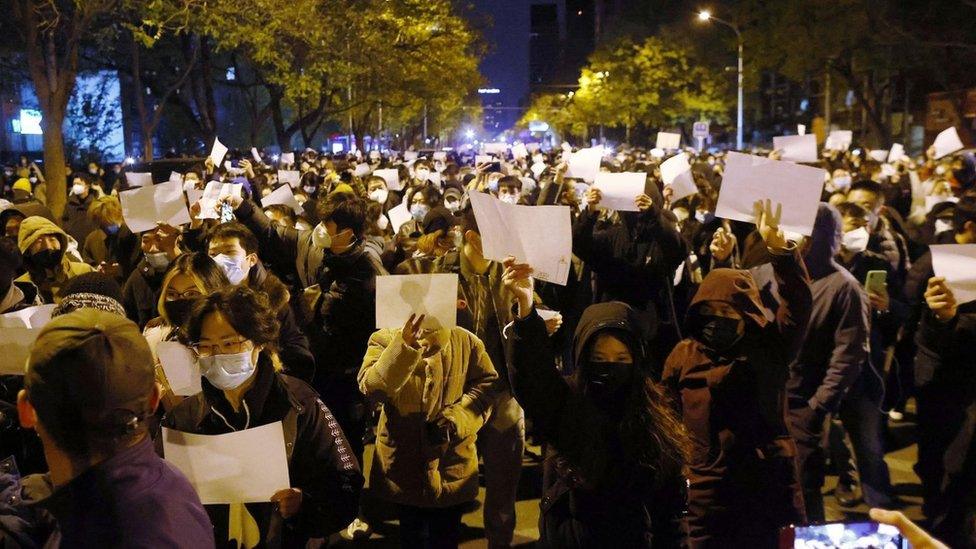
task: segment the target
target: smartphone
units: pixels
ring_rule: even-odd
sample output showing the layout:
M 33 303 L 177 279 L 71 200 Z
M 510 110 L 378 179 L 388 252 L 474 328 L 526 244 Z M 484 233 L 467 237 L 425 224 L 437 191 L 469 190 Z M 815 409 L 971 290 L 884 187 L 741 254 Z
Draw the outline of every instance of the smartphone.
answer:
M 810 525 L 785 527 L 781 530 L 780 541 L 780 549 L 823 549 L 827 548 L 850 549 L 869 547 L 880 549 L 910 549 L 908 544 L 895 526 L 885 525 L 870 521 L 851 521 L 849 522 L 835 522 Z
M 883 294 L 886 290 L 886 284 L 887 272 L 883 270 L 872 270 L 867 273 L 865 281 L 865 288 L 867 292 L 877 294 Z

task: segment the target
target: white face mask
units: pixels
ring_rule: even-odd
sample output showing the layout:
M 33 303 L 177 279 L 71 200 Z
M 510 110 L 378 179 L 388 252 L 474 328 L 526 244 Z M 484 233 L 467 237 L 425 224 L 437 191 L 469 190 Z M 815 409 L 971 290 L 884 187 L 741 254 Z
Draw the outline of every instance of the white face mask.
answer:
M 389 191 L 384 188 L 377 188 L 369 193 L 369 199 L 380 204 L 385 204 L 387 200 L 389 195 Z
M 98 173 L 98 169 L 96 168 L 89 168 L 89 170 L 88 170 L 91 175 L 95 175 Z
M 251 358 L 252 352 L 251 350 L 233 354 L 220 354 L 212 356 L 198 358 L 202 375 L 215 387 L 222 390 L 232 390 L 240 386 L 251 377 L 255 369 Z
M 938 165 L 935 169 L 935 173 L 938 175 L 944 175 L 946 172 L 946 167 L 943 165 Z
M 851 176 L 838 176 L 833 178 L 833 185 L 836 190 L 846 191 L 850 187 L 851 183 Z
M 235 286 L 239 285 L 247 277 L 247 270 L 242 266 L 246 263 L 246 259 L 237 260 L 232 256 L 225 254 L 220 254 L 212 258 L 224 272 L 231 284 Z
M 332 238 L 321 221 L 312 231 L 312 241 L 314 246 L 321 249 L 329 249 L 332 245 Z
M 73 184 L 71 188 L 71 194 L 74 195 L 81 195 L 85 190 L 85 185 L 81 184 Z
M 425 169 L 419 169 L 415 172 L 417 180 L 424 182 L 429 178 L 430 172 L 428 169 L 424 168 Z
M 447 209 L 453 213 L 456 213 L 460 208 L 460 200 L 445 200 L 444 204 Z
M 499 196 L 499 200 L 507 204 L 516 205 L 520 198 L 518 194 L 507 194 Z
M 165 270 L 169 266 L 170 262 L 168 255 L 164 252 L 153 252 L 145 254 L 146 261 L 154 270 L 159 271 Z
M 856 253 L 860 253 L 866 250 L 870 236 L 865 226 L 851 231 L 845 232 L 842 237 L 842 246 L 848 251 Z
M 952 231 L 954 227 L 952 219 L 940 219 L 936 218 L 934 225 L 934 231 L 937 235 L 948 231 Z

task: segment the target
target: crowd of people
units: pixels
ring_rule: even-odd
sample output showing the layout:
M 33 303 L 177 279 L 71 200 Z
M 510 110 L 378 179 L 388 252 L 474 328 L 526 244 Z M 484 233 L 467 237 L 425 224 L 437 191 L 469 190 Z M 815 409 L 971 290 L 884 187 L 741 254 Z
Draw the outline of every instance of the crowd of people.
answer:
M 950 547 L 976 547 L 976 369 L 967 349 L 976 336 L 976 308 L 956 297 L 945 278 L 935 275 L 930 244 L 976 244 L 976 157 L 970 152 L 879 160 L 859 149 L 825 150 L 816 164 L 827 175 L 811 236 L 794 234 L 781 228 L 782 204 L 759 200 L 751 223 L 715 217 L 727 153 L 621 148 L 602 157 L 600 171 L 646 173 L 645 187 L 630 212 L 601 208 L 601 189 L 568 174 L 569 149 L 531 146 L 486 157 L 472 150 L 296 154 L 292 165 L 245 151 L 189 164 L 180 172 L 190 223 L 131 230 L 118 195 L 131 188 L 122 166 L 71 172 L 66 209 L 53 216 L 42 171 L 24 157 L 0 176 L 0 315 L 54 303 L 52 318 L 35 341 L 23 373 L 0 377 L 2 413 L 0 464 L 0 546 L 295 547 L 369 537 L 377 501 L 395 510 L 402 547 L 457 547 L 463 518 L 484 486 L 484 529 L 490 547 L 511 547 L 527 436 L 543 446 L 539 543 L 549 547 L 778 547 L 783 526 L 825 521 L 823 487 L 829 470 L 840 476 L 834 496 L 843 507 L 867 503 L 875 520 L 899 525 L 918 547 L 944 547 L 896 512 L 902 505 L 885 461 L 888 424 L 901 421 L 913 398 L 925 525 Z M 290 486 L 255 502 L 203 505 L 188 480 L 162 458 L 164 429 L 209 436 L 234 433 L 278 422 L 283 426 Z M 566 285 L 538 280 L 526 258 L 488 258 L 471 200 L 474 193 L 487 193 L 510 205 L 569 207 L 573 257 Z M 392 274 L 457 274 L 457 327 L 429 329 L 417 313 L 396 329 L 377 329 L 377 278 Z M 177 395 L 159 362 L 163 343 L 183 344 L 200 367 L 200 392 Z M 673 154 L 687 155 L 697 193 L 678 199 L 661 177 L 660 163 Z M 214 180 L 241 186 L 215 204 L 200 198 Z M 295 203 L 262 205 L 262 199 L 288 185 Z

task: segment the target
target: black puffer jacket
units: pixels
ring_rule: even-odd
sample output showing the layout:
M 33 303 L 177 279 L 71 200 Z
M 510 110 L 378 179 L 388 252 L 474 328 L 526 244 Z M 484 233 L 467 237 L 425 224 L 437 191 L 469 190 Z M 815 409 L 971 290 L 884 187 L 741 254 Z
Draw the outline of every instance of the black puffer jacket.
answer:
M 578 382 L 562 378 L 556 369 L 545 324 L 534 310 L 527 318 L 514 320 L 507 339 L 509 376 L 516 398 L 549 445 L 544 467 L 543 494 L 539 527 L 542 547 L 678 547 L 684 537 L 678 520 L 684 508 L 684 480 L 679 473 L 660 475 L 628 458 L 617 430 L 618 422 L 576 388 Z M 597 335 L 608 329 L 622 332 L 634 343 L 637 362 L 641 367 L 645 354 L 643 332 L 639 315 L 621 301 L 592 305 L 583 313 L 574 338 L 574 353 L 579 364 Z

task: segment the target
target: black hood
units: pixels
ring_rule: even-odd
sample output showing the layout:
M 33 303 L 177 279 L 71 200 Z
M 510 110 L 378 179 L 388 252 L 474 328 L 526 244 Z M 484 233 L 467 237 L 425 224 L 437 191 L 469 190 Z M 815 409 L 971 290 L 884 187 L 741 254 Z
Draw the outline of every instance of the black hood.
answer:
M 577 326 L 573 340 L 574 358 L 577 365 L 582 363 L 586 352 L 596 335 L 605 330 L 612 330 L 624 333 L 634 353 L 635 362 L 642 365 L 646 362 L 645 335 L 649 333 L 649 327 L 635 309 L 622 302 L 615 301 L 591 305 L 584 311 Z

